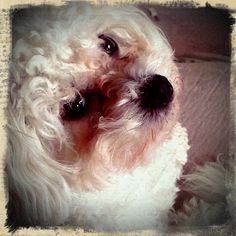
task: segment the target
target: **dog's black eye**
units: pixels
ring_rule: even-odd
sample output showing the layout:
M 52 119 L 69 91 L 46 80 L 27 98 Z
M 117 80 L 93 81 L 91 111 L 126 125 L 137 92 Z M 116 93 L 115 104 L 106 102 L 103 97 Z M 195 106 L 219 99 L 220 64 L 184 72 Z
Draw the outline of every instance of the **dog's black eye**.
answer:
M 104 40 L 104 43 L 101 44 L 102 47 L 106 53 L 110 56 L 111 56 L 117 53 L 118 51 L 118 46 L 116 42 L 111 38 L 107 36 L 103 35 L 101 35 L 98 37 Z
M 86 106 L 85 99 L 80 96 L 82 95 L 78 94 L 74 100 L 68 103 L 64 104 L 63 109 L 63 113 L 62 118 L 65 120 L 75 120 L 80 118 L 84 116 L 86 111 Z

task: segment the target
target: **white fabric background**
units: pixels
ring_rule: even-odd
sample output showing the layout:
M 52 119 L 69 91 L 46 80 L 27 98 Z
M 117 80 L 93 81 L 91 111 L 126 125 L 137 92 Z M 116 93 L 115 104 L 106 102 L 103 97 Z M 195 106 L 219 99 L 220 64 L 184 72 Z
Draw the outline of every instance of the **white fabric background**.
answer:
M 189 140 L 191 147 L 189 151 L 189 159 L 203 158 L 206 156 L 215 156 L 221 153 L 227 156 L 229 151 L 229 133 L 230 109 L 229 90 L 230 92 L 229 82 L 230 68 L 228 63 L 218 62 L 197 61 L 194 63 L 179 63 L 180 72 L 184 81 L 184 89 L 182 103 L 181 122 L 187 128 L 189 136 Z

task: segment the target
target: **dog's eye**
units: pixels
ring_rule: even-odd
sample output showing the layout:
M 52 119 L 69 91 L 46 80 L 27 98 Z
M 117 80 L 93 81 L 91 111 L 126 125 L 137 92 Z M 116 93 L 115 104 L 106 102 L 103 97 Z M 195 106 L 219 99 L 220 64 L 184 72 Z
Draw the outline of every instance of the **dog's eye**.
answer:
M 82 96 L 78 94 L 75 99 L 71 102 L 64 104 L 63 109 L 63 114 L 62 118 L 65 120 L 75 120 L 80 118 L 84 116 L 86 111 L 86 106 L 85 99 L 81 97 Z
M 104 40 L 104 43 L 101 44 L 102 47 L 106 53 L 110 56 L 111 56 L 117 53 L 118 51 L 118 46 L 116 42 L 111 38 L 107 36 L 103 35 L 101 35 L 98 37 Z

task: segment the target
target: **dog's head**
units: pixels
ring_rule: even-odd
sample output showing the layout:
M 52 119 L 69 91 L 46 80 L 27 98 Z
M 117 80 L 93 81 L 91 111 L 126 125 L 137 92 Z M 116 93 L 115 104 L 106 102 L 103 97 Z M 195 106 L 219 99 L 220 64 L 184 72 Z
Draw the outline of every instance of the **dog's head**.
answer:
M 85 5 L 80 7 L 73 6 L 60 9 L 35 10 L 27 12 L 23 18 L 20 13 L 13 26 L 14 34 L 13 62 L 12 71 L 10 112 L 12 125 L 19 131 L 14 133 L 23 145 L 28 136 L 33 137 L 29 142 L 34 146 L 33 155 L 47 163 L 55 161 L 61 165 L 71 165 L 75 171 L 75 175 L 84 183 L 93 176 L 101 176 L 108 170 L 129 170 L 139 165 L 145 164 L 152 156 L 158 146 L 168 135 L 176 122 L 178 110 L 178 98 L 181 87 L 181 83 L 177 69 L 173 61 L 173 51 L 160 30 L 144 13 L 136 8 L 128 6 L 120 7 L 93 7 Z

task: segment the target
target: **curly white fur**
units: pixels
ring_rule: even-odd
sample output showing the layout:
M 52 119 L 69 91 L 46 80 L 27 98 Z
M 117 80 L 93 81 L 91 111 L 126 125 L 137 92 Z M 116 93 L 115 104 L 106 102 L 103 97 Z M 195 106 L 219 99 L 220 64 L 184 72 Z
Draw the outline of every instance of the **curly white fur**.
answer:
M 11 203 L 14 209 L 15 219 L 19 225 L 27 226 L 32 225 L 46 226 L 61 225 L 74 225 L 97 230 L 129 230 L 151 228 L 162 229 L 166 227 L 168 213 L 174 202 L 177 190 L 176 179 L 180 176 L 182 168 L 187 158 L 188 143 L 186 130 L 177 122 L 179 94 L 181 90 L 181 81 L 176 67 L 173 61 L 173 52 L 162 32 L 137 8 L 129 6 L 120 7 L 92 6 L 85 4 L 76 4 L 59 8 L 47 7 L 25 10 L 23 18 L 20 13 L 13 26 L 13 50 L 11 67 L 10 94 L 8 110 L 9 118 L 9 146 L 7 162 L 7 170 Z M 174 98 L 168 109 L 150 117 L 137 106 L 138 88 L 150 74 L 159 74 L 168 78 L 174 89 Z M 78 121 L 63 120 L 63 104 L 73 101 L 79 92 L 90 91 L 92 99 L 91 108 L 87 117 Z M 103 34 L 115 39 L 119 47 L 119 58 L 111 58 L 101 48 L 102 41 L 98 36 Z M 105 102 L 97 94 L 97 90 L 105 96 Z
M 225 160 L 220 160 L 219 158 L 214 162 L 207 162 L 202 166 L 195 166 L 194 170 L 190 173 L 182 176 L 185 185 L 181 188 L 186 192 L 191 193 L 192 197 L 188 200 L 184 201 L 182 209 L 178 212 L 174 212 L 170 217 L 172 221 L 178 225 L 187 226 L 191 225 L 198 226 L 208 226 L 214 224 L 222 224 L 227 222 L 231 219 L 230 205 L 227 205 L 233 187 L 226 182 L 232 183 L 232 176 L 229 176 L 229 167 Z M 232 159 L 230 163 L 233 163 Z

